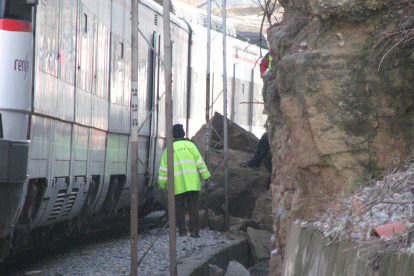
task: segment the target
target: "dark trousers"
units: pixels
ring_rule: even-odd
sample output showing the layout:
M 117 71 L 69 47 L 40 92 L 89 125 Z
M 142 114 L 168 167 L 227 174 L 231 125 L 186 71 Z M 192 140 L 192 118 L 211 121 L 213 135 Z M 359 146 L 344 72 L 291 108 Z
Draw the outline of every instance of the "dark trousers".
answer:
M 179 231 L 179 235 L 186 235 L 187 231 L 185 223 L 185 218 L 186 204 L 189 211 L 189 229 L 191 234 L 198 234 L 199 230 L 199 222 L 198 203 L 199 191 L 190 191 L 181 194 L 175 195 L 176 213 L 176 217 Z
M 260 166 L 264 159 L 266 155 L 270 148 L 268 136 L 267 132 L 263 134 L 259 142 L 254 156 L 249 162 L 249 166 L 252 167 L 260 167 Z

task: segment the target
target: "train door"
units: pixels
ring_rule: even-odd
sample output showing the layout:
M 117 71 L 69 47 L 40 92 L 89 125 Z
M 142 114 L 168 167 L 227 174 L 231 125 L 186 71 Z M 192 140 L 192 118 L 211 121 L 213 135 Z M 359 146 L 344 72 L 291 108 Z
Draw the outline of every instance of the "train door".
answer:
M 159 112 L 158 101 L 160 96 L 159 93 L 159 82 L 160 60 L 158 56 L 160 53 L 160 48 L 161 46 L 159 36 L 155 31 L 152 38 L 152 47 L 150 63 L 150 69 L 151 85 L 148 90 L 148 96 L 151 100 L 151 106 L 152 114 L 151 112 L 150 133 L 150 150 L 148 154 L 149 185 L 151 185 L 155 179 L 154 178 L 157 172 L 156 168 L 157 142 L 159 137 L 158 134 L 158 121 Z

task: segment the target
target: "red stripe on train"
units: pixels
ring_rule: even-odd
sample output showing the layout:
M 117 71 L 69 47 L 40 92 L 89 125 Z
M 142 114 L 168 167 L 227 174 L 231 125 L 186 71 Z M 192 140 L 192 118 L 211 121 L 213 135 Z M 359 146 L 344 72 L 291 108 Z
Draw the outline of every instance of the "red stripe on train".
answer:
M 0 30 L 10 31 L 17 32 L 32 32 L 32 23 L 28 22 L 12 20 L 4 19 L 2 20 L 0 20 Z
M 256 60 L 248 59 L 250 58 L 246 58 L 239 56 L 237 58 L 235 54 L 230 55 L 233 56 L 231 57 L 237 59 L 253 64 L 257 63 L 256 62 Z

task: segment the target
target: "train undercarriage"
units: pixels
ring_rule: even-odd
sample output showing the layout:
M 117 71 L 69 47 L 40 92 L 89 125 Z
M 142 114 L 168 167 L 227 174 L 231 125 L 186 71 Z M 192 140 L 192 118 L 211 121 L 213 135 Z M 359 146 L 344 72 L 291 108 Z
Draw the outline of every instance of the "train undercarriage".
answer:
M 127 228 L 130 216 L 128 208 L 117 209 L 116 207 L 119 200 L 126 181 L 126 175 L 113 175 L 110 179 L 110 183 L 108 191 L 103 204 L 99 212 L 94 212 L 93 208 L 98 196 L 99 187 L 96 183 L 100 183 L 99 176 L 92 177 L 86 198 L 78 215 L 73 218 L 44 226 L 34 227 L 44 200 L 44 195 L 47 188 L 47 183 L 46 179 L 29 179 L 27 186 L 27 194 L 25 202 L 16 223 L 12 224 L 10 229 L 10 233 L 0 238 L 0 262 L 7 262 L 8 257 L 17 254 L 21 251 L 38 246 L 47 246 L 47 244 L 69 236 L 79 234 L 106 229 L 114 227 L 120 228 Z M 24 184 L 14 185 L 13 193 L 9 192 L 10 195 L 22 194 Z M 3 191 L 2 187 L 6 187 L 6 184 L 0 182 L 0 190 Z M 70 194 L 65 196 L 70 199 Z M 16 207 L 19 200 L 16 200 Z M 145 207 L 142 209 L 149 209 Z

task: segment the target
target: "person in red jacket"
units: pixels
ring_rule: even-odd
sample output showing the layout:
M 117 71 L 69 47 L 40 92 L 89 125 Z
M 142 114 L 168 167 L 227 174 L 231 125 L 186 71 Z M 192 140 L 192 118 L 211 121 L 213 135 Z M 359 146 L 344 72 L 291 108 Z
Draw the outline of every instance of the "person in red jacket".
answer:
M 264 57 L 261 61 L 260 64 L 260 69 L 261 77 L 263 77 L 265 73 L 266 73 L 268 69 L 270 69 L 272 64 L 272 60 L 276 59 L 276 55 L 270 50 Z

